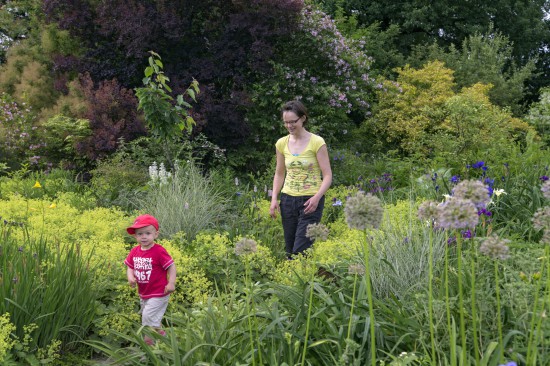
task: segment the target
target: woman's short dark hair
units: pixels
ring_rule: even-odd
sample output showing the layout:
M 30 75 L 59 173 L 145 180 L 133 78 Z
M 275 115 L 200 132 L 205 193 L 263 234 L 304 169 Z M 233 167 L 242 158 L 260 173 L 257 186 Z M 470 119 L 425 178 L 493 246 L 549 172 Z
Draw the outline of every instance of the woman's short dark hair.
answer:
M 298 100 L 293 100 L 285 103 L 282 108 L 282 112 L 280 113 L 287 112 L 292 112 L 296 114 L 299 118 L 305 116 L 305 121 L 304 119 L 303 125 L 307 124 L 308 118 L 308 113 L 307 109 L 304 105 L 303 103 Z

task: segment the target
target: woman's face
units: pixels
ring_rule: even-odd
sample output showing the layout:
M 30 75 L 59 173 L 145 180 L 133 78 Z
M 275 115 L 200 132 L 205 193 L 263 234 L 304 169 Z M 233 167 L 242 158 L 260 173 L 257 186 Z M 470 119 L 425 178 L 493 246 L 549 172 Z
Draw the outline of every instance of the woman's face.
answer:
M 294 112 L 290 111 L 284 111 L 282 116 L 284 125 L 290 134 L 292 134 L 302 129 L 303 127 L 303 121 L 306 117 L 298 117 Z

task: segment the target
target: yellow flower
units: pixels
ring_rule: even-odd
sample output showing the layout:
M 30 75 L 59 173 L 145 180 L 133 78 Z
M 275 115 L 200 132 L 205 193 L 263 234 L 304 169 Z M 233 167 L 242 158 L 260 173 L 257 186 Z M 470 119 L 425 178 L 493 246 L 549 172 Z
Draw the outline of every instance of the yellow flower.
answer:
M 49 208 L 53 208 L 52 209 L 57 207 L 58 206 L 54 203 L 52 203 L 49 207 Z
M 42 188 L 42 187 L 39 181 L 36 181 L 33 187 L 31 188 Z

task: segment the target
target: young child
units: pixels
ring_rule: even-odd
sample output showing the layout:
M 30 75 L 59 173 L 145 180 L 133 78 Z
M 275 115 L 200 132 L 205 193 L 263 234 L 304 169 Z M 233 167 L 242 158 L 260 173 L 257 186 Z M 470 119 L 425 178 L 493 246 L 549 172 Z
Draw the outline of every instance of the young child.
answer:
M 153 327 L 159 334 L 166 335 L 165 331 L 161 329 L 161 322 L 167 307 L 170 293 L 174 292 L 176 279 L 176 267 L 173 260 L 164 247 L 156 244 L 155 240 L 159 234 L 159 225 L 156 218 L 146 214 L 137 217 L 132 225 L 126 231 L 137 239 L 138 245 L 132 248 L 124 262 L 127 267 L 127 278 L 131 288 L 138 284 L 138 291 L 140 298 L 142 321 L 142 325 Z M 145 342 L 151 345 L 155 342 L 149 337 L 145 337 Z

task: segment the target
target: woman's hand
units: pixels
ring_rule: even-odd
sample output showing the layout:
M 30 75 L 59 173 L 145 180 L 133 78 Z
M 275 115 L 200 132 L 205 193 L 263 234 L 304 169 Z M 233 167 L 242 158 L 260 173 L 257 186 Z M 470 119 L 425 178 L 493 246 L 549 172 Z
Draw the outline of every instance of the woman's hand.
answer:
M 270 215 L 274 220 L 277 216 L 277 214 L 280 210 L 279 204 L 277 200 L 273 200 L 271 201 L 270 210 Z
M 316 210 L 318 206 L 319 200 L 320 199 L 315 196 L 313 196 L 304 203 L 304 214 L 310 214 L 316 211 Z

